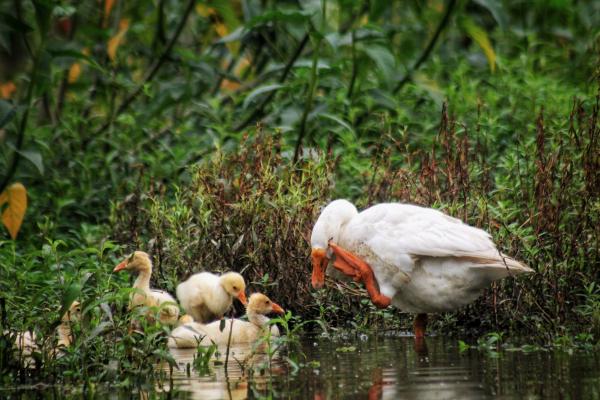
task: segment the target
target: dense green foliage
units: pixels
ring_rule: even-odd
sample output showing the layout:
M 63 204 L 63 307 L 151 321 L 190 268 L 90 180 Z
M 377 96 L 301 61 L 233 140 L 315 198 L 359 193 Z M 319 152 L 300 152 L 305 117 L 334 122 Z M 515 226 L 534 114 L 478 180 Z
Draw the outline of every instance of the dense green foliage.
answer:
M 598 2 L 556 0 L 551 2 L 433 1 L 427 2 L 281 1 L 116 1 L 109 12 L 98 1 L 35 0 L 0 4 L 0 83 L 13 82 L 17 89 L 0 103 L 0 193 L 10 182 L 21 181 L 29 191 L 29 208 L 17 240 L 0 232 L 0 305 L 2 329 L 11 331 L 0 340 L 0 384 L 34 379 L 78 380 L 146 379 L 154 361 L 170 360 L 164 346 L 167 328 L 152 324 L 141 334 L 128 334 L 127 279 L 110 275 L 113 265 L 135 247 L 152 253 L 156 266 L 153 285 L 173 292 L 177 282 L 196 270 L 242 270 L 253 289 L 260 289 L 304 319 L 319 318 L 325 328 L 348 327 L 361 330 L 408 326 L 399 311 L 375 311 L 357 285 L 337 282 L 323 292 L 311 291 L 308 237 L 319 208 L 335 197 L 349 197 L 361 207 L 383 201 L 403 201 L 433 206 L 489 231 L 502 249 L 536 269 L 536 275 L 496 283 L 474 306 L 434 318 L 436 329 L 451 333 L 503 331 L 544 344 L 560 339 L 589 344 L 600 340 L 600 139 L 598 83 L 600 12 Z M 34 330 L 42 337 L 51 337 L 64 309 L 75 297 L 83 302 L 84 317 L 75 330 L 75 345 L 55 361 L 42 350 L 34 370 L 23 370 L 11 345 L 15 331 Z

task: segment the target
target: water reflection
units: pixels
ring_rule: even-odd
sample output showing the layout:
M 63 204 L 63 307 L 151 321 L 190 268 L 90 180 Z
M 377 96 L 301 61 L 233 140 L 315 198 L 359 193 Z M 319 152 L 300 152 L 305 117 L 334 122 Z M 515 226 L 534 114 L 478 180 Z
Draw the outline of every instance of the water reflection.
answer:
M 224 365 L 226 348 L 219 348 L 219 356 L 213 366 L 209 375 L 200 377 L 193 369 L 193 364 L 195 349 L 171 349 L 171 353 L 177 362 L 179 368 L 173 371 L 173 391 L 179 393 L 178 398 L 197 399 L 227 399 L 231 400 L 261 397 L 274 391 L 273 384 L 279 381 L 277 377 L 287 373 L 287 366 L 277 354 L 269 357 L 263 348 L 246 345 L 237 345 L 231 347 L 227 369 Z
M 168 377 L 169 367 L 163 367 L 168 378 L 153 387 L 149 385 L 132 397 L 132 393 L 98 388 L 94 398 L 126 399 L 139 398 L 143 400 L 160 398 L 171 399 L 258 399 L 290 398 L 322 400 L 337 399 L 480 399 L 492 398 L 510 399 L 533 398 L 568 399 L 600 399 L 600 361 L 597 353 L 566 352 L 558 350 L 530 353 L 502 351 L 497 359 L 474 350 L 460 354 L 456 339 L 430 337 L 419 343 L 411 337 L 363 337 L 353 336 L 343 340 L 333 340 L 325 338 L 303 340 L 300 349 L 268 357 L 265 352 L 257 351 L 250 346 L 233 346 L 228 369 L 224 369 L 224 351 L 207 376 L 200 376 L 192 367 L 195 350 L 172 349 L 178 368 L 173 369 L 172 380 Z M 17 399 L 49 398 L 77 396 L 61 393 L 59 387 L 52 387 L 44 393 L 21 387 L 18 393 L 0 390 L 0 398 Z M 284 357 L 294 359 L 299 368 L 289 366 Z
M 223 368 L 216 369 L 213 376 L 201 378 L 182 376 L 173 383 L 186 394 L 181 398 L 214 399 L 300 398 L 317 400 L 336 399 L 468 399 L 504 398 L 509 399 L 526 397 L 539 398 L 579 398 L 600 399 L 599 361 L 595 354 L 576 353 L 571 355 L 557 351 L 530 354 L 502 352 L 498 359 L 472 350 L 460 355 L 455 339 L 431 338 L 416 342 L 413 337 L 373 338 L 362 340 L 354 337 L 346 340 L 313 339 L 304 341 L 301 351 L 289 355 L 304 365 L 293 375 L 279 357 L 274 359 L 271 373 L 266 367 L 261 374 L 248 375 L 248 365 L 266 365 L 265 356 L 252 355 L 252 362 L 241 368 L 242 363 L 232 366 L 226 376 Z M 176 355 L 182 364 L 191 362 L 194 353 L 189 351 Z M 250 348 L 235 348 L 236 360 L 252 353 Z

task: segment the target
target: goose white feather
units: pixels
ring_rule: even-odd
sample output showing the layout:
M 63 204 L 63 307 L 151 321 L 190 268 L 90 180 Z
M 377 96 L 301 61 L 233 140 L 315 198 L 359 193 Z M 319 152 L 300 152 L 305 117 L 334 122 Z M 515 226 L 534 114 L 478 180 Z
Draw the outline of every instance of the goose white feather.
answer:
M 468 225 L 435 209 L 400 203 L 382 203 L 360 212 L 347 200 L 334 200 L 323 210 L 313 229 L 311 240 L 313 251 L 313 285 L 318 286 L 319 277 L 315 275 L 315 254 L 320 253 L 321 257 L 331 258 L 330 240 L 359 257 L 371 267 L 381 293 L 391 299 L 393 305 L 405 311 L 419 313 L 450 311 L 468 304 L 476 299 L 484 288 L 493 281 L 511 275 L 532 272 L 530 268 L 500 253 L 487 232 Z

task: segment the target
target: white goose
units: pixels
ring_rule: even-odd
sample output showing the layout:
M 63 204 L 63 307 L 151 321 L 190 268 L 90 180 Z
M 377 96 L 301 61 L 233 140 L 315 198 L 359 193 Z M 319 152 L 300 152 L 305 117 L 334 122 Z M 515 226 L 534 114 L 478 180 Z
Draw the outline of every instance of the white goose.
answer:
M 329 260 L 333 258 L 333 267 L 355 280 L 364 282 L 372 302 L 382 309 L 391 304 L 404 311 L 418 313 L 414 326 L 415 336 L 420 338 L 424 336 L 426 325 L 426 313 L 451 311 L 468 304 L 475 300 L 486 286 L 495 280 L 510 276 L 534 271 L 519 262 L 500 253 L 487 232 L 468 225 L 435 209 L 399 203 L 384 203 L 373 206 L 359 213 L 354 205 L 345 200 L 335 200 L 324 208 L 313 228 L 311 239 L 313 272 L 312 285 L 316 288 L 322 287 Z
M 159 319 L 161 323 L 171 325 L 177 322 L 179 314 L 179 308 L 175 299 L 167 292 L 150 288 L 150 280 L 152 272 L 152 263 L 150 257 L 147 253 L 140 251 L 135 251 L 123 261 L 114 268 L 113 272 L 118 272 L 124 270 L 139 274 L 132 287 L 138 290 L 131 295 L 129 306 L 129 310 L 139 306 L 156 307 L 160 307 L 160 312 Z

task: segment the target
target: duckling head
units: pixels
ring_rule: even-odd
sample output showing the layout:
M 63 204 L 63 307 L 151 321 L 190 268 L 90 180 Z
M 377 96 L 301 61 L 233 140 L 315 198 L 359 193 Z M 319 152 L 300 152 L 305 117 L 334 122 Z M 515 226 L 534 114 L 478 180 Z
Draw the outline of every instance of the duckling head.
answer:
M 72 322 L 77 321 L 80 319 L 81 315 L 81 306 L 80 302 L 77 301 L 73 301 L 71 305 L 67 311 L 62 317 L 61 321 L 64 322 Z
M 246 308 L 248 313 L 254 313 L 264 315 L 270 314 L 271 313 L 284 314 L 283 308 L 276 303 L 273 302 L 270 298 L 265 295 L 261 293 L 253 293 L 250 297 Z
M 135 251 L 113 269 L 113 273 L 114 272 L 125 270 L 132 272 L 151 271 L 152 267 L 150 256 L 146 253 L 142 251 Z
M 188 314 L 185 314 L 181 316 L 178 321 L 178 325 L 181 326 L 189 323 L 194 322 L 193 318 L 192 316 Z
M 242 304 L 246 305 L 247 303 L 245 292 L 246 285 L 243 276 L 236 272 L 229 272 L 224 274 L 220 278 L 220 282 L 222 286 L 228 294 L 239 299 Z

